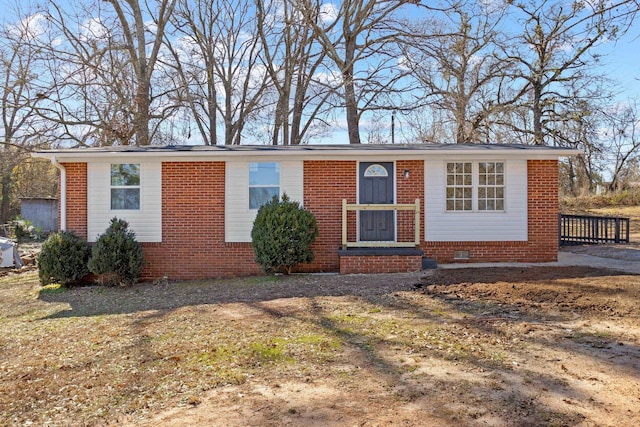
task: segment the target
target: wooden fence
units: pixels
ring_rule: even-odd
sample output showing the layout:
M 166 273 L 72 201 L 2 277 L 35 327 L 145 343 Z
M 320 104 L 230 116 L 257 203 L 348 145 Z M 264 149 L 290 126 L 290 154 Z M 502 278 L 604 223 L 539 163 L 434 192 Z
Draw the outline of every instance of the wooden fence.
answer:
M 567 245 L 593 244 L 610 243 L 629 243 L 629 218 L 589 216 L 581 215 L 571 215 L 559 214 L 559 242 L 560 246 Z

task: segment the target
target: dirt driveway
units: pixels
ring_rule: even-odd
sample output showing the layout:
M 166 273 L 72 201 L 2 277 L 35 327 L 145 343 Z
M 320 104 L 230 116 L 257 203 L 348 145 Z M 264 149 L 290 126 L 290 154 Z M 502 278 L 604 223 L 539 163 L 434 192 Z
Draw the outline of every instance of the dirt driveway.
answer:
M 164 284 L 142 284 L 129 289 L 90 287 L 40 292 L 34 278 L 0 278 L 0 425 L 283 426 L 431 426 L 448 425 L 491 426 L 640 425 L 640 276 L 592 267 L 511 267 L 450 269 L 413 274 L 379 275 L 318 275 Z

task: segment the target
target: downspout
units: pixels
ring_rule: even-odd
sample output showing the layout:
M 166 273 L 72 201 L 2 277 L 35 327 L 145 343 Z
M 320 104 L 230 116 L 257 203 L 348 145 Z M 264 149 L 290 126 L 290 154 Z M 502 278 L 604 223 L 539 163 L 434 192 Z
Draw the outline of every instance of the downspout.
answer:
M 66 168 L 57 160 L 55 156 L 51 156 L 51 163 L 61 172 L 60 179 L 60 227 L 61 231 L 66 231 Z

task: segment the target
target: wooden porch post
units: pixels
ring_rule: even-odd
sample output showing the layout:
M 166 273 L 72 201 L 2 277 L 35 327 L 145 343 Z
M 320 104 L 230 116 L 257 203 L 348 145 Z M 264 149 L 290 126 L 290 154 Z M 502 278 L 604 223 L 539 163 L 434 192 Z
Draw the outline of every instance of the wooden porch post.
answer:
M 343 198 L 342 203 L 342 246 L 346 248 L 347 244 L 347 200 Z

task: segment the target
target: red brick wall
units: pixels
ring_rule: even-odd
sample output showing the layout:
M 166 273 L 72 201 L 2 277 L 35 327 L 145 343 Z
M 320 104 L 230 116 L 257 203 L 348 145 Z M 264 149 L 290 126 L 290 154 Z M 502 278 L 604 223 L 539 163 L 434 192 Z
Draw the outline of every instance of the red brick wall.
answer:
M 304 207 L 315 215 L 319 226 L 319 235 L 312 247 L 315 254 L 315 259 L 313 263 L 301 267 L 301 271 L 338 271 L 340 267 L 338 252 L 342 238 L 342 199 L 347 199 L 348 204 L 356 203 L 356 188 L 357 166 L 356 161 L 304 161 Z M 353 241 L 355 237 L 355 212 L 350 212 L 349 238 Z
M 87 163 L 62 163 L 66 170 L 66 230 L 73 231 L 80 237 L 87 239 Z M 62 185 L 58 186 L 61 192 Z M 59 214 L 59 222 L 62 218 Z
M 535 161 L 529 160 L 528 165 L 528 210 L 529 214 L 528 221 L 528 230 L 529 244 L 527 258 L 536 261 L 557 261 L 558 243 L 558 223 L 559 201 L 558 195 L 559 177 L 558 162 L 554 160 L 541 160 Z
M 420 240 L 424 240 L 424 163 L 422 160 L 396 161 L 396 191 L 398 204 L 414 204 L 416 199 L 420 200 L 421 217 Z M 397 242 L 413 242 L 415 239 L 415 213 L 412 211 L 397 211 Z M 409 178 L 404 178 L 404 170 L 409 170 Z
M 252 248 L 249 243 L 224 243 L 224 218 L 225 162 L 162 162 L 162 243 L 144 243 L 147 265 L 143 273 L 143 278 L 156 278 L 166 276 L 170 278 L 188 279 L 237 276 L 259 274 L 261 269 L 255 262 Z
M 426 256 L 436 259 L 439 263 L 458 262 L 466 262 L 462 260 L 454 260 L 454 251 L 469 251 L 470 258 L 467 262 L 490 262 L 499 261 L 528 262 L 544 262 L 557 260 L 558 242 L 558 164 L 556 160 L 529 160 L 527 165 L 528 173 L 528 242 L 424 242 L 422 246 Z
M 387 273 L 410 272 L 420 271 L 422 267 L 422 256 L 418 255 L 404 256 L 395 255 L 391 256 L 351 256 L 340 256 L 340 273 L 345 274 L 370 274 Z

